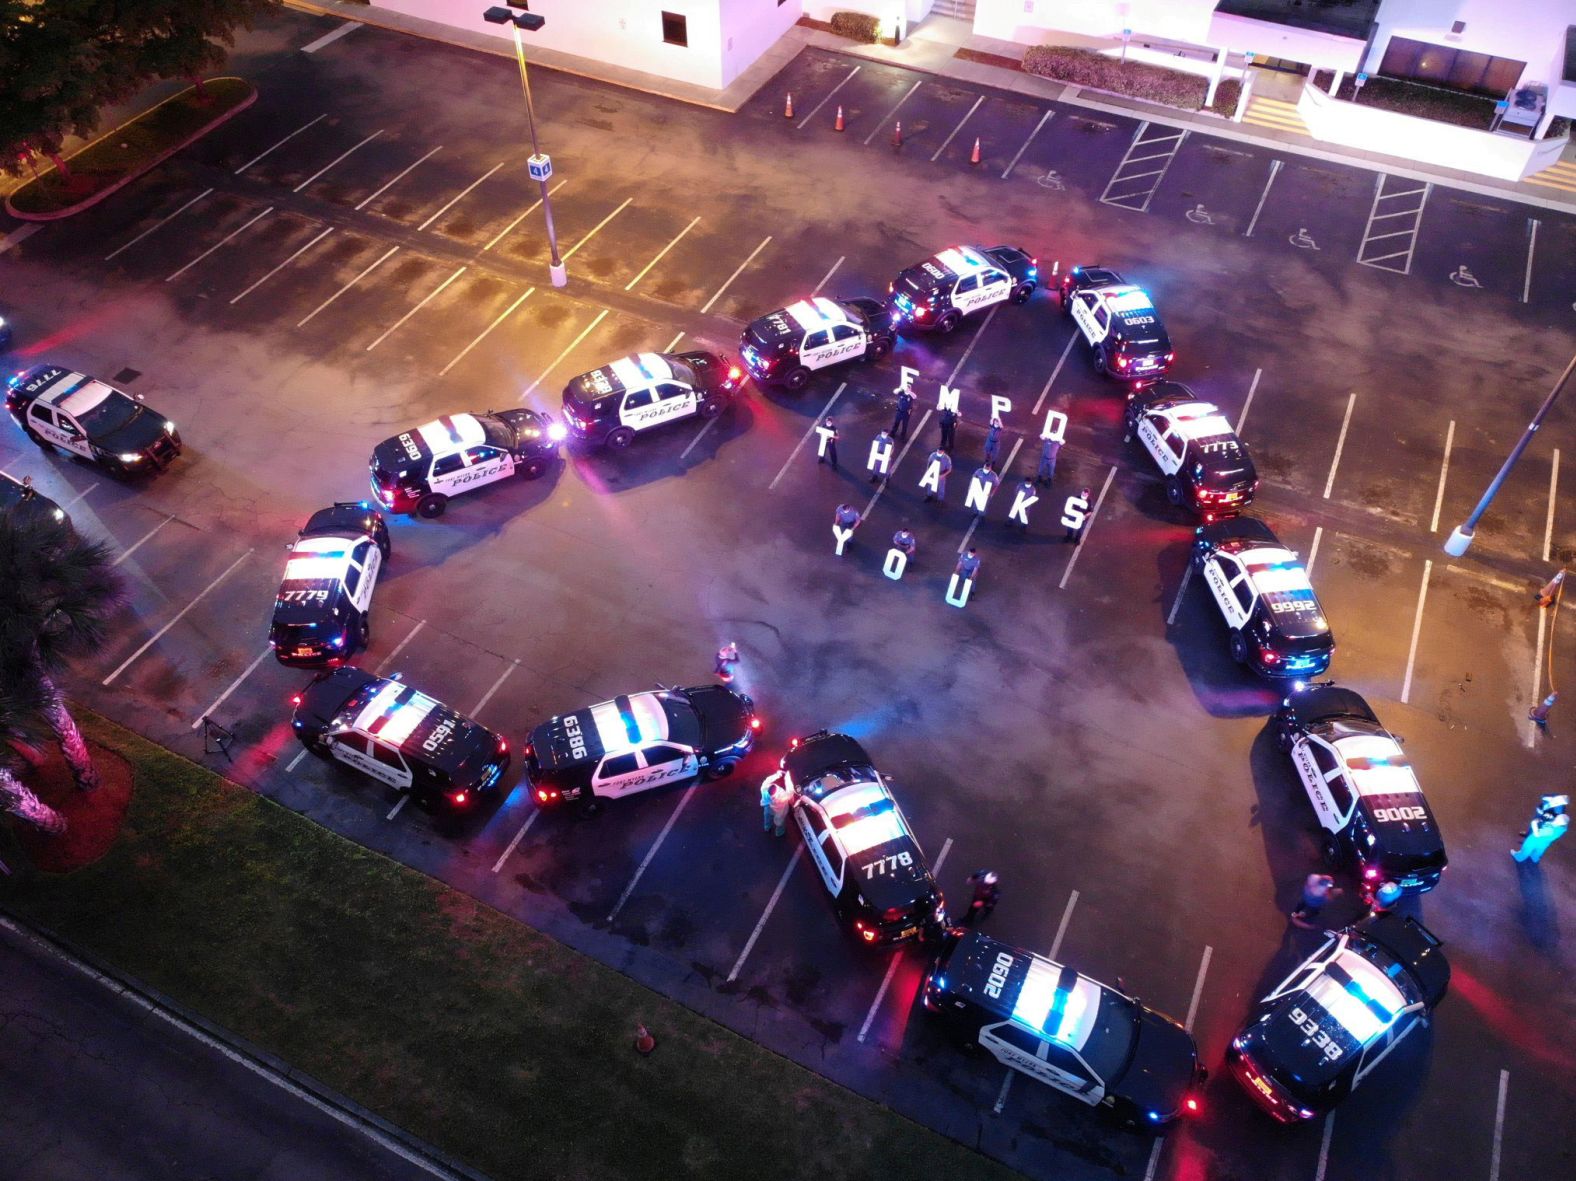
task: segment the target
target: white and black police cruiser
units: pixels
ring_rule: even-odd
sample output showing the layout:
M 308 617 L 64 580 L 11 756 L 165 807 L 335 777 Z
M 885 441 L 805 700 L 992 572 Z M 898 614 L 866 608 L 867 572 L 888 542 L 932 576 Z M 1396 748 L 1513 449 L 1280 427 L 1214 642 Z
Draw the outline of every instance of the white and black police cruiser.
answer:
M 775 385 L 796 392 L 806 387 L 814 371 L 856 360 L 873 362 L 890 354 L 897 340 L 891 311 L 878 300 L 860 297 L 848 299 L 813 297 L 757 318 L 748 325 L 741 339 L 741 355 L 747 371 L 761 385 Z
M 369 465 L 373 493 L 379 502 L 394 512 L 416 512 L 428 519 L 442 515 L 450 498 L 514 476 L 533 481 L 545 474 L 564 434 L 564 427 L 529 409 L 450 414 L 378 444 Z
M 1354 864 L 1370 891 L 1384 881 L 1394 882 L 1404 894 L 1420 894 L 1436 887 L 1448 862 L 1442 838 L 1416 776 L 1396 737 L 1383 727 L 1364 698 L 1352 690 L 1326 683 L 1295 688 L 1284 700 L 1272 723 L 1279 747 L 1288 753 L 1316 812 L 1323 834 L 1324 857 L 1333 866 Z
M 523 753 L 526 784 L 540 808 L 550 808 L 566 802 L 576 802 L 583 814 L 594 814 L 605 800 L 621 798 L 663 786 L 702 779 L 714 780 L 729 776 L 752 747 L 762 723 L 749 696 L 721 686 L 700 686 L 686 689 L 665 688 L 623 696 L 551 719 L 533 729 Z
M 1090 348 L 1097 372 L 1125 380 L 1148 382 L 1167 374 L 1175 358 L 1171 343 L 1150 296 L 1140 287 L 1126 283 L 1120 274 L 1104 266 L 1075 266 L 1064 275 L 1058 290 L 1063 312 L 1070 314 Z
M 275 599 L 269 642 L 280 664 L 307 668 L 332 667 L 345 663 L 367 644 L 370 634 L 370 615 L 374 586 L 390 552 L 389 532 L 383 516 L 364 502 L 342 502 L 314 513 L 291 546 L 282 583 Z
M 563 390 L 564 417 L 570 434 L 581 443 L 626 449 L 640 432 L 696 416 L 711 418 L 723 413 L 744 382 L 742 370 L 709 351 L 695 351 L 679 354 L 641 353 L 623 358 L 572 379 Z
M 827 890 L 840 923 L 867 944 L 893 944 L 924 938 L 938 938 L 946 925 L 943 897 L 912 830 L 881 776 L 860 744 L 846 735 L 823 730 L 792 743 L 779 768 L 789 788 L 797 792 L 793 810 L 813 862 Z
M 423 807 L 455 813 L 470 809 L 480 795 L 494 791 L 510 761 L 506 739 L 398 680 L 378 677 L 353 666 L 345 666 L 320 675 L 294 697 L 293 729 L 304 746 L 317 756 L 338 761 L 375 780 L 410 795 Z
M 906 332 L 914 330 L 950 333 L 957 327 L 963 316 L 1008 300 L 1019 305 L 1028 302 L 1038 283 L 1037 259 L 1020 249 L 1004 245 L 990 248 L 957 245 L 902 271 L 889 289 L 896 330 Z
M 1267 524 L 1253 517 L 1235 517 L 1201 526 L 1196 531 L 1193 559 L 1229 629 L 1232 658 L 1266 677 L 1305 679 L 1323 674 L 1328 668 L 1335 645 L 1329 626 L 1299 557 L 1284 547 Z
M 964 1043 L 980 1045 L 1000 1062 L 1092 1106 L 1103 1106 L 1128 1125 L 1158 1127 L 1199 1108 L 1195 1091 L 1205 1078 L 1193 1038 L 1179 1023 L 1132 998 L 1049 959 L 960 927 L 945 934 L 942 950 L 924 985 L 923 1001 Z
M 37 491 L 28 477 L 20 480 L 0 470 L 0 515 L 9 515 L 14 521 L 23 522 L 39 521 L 68 526 L 70 522 L 66 513 L 55 501 Z
M 1227 1068 L 1259 1106 L 1281 1123 L 1293 1123 L 1325 1114 L 1359 1086 L 1407 1035 L 1424 1024 L 1447 992 L 1451 972 L 1437 938 L 1416 920 L 1391 913 L 1335 934 L 1258 1004 L 1246 1028 L 1228 1045 Z
M 1173 505 L 1189 508 L 1207 522 L 1238 514 L 1251 502 L 1259 483 L 1254 464 L 1229 422 L 1213 404 L 1197 399 L 1189 388 L 1179 382 L 1163 381 L 1129 395 L 1125 413 L 1127 440 L 1136 436 L 1166 479 L 1167 498 Z
M 135 398 L 101 381 L 57 365 L 40 365 L 9 378 L 5 406 L 29 438 L 44 450 L 55 447 L 93 462 L 115 476 L 126 477 L 164 470 L 181 454 L 182 442 L 175 425 Z

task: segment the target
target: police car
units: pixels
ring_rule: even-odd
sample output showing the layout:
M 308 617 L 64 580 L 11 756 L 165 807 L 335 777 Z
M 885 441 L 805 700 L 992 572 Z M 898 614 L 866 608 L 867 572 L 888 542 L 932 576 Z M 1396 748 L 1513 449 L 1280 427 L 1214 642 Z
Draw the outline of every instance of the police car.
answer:
M 751 697 L 718 685 L 681 689 L 665 688 L 624 696 L 548 720 L 533 730 L 523 753 L 526 784 L 541 808 L 577 801 L 583 813 L 593 814 L 604 800 L 621 798 L 662 786 L 703 778 L 711 781 L 729 775 L 752 748 L 761 724 Z
M 959 246 L 944 250 L 927 260 L 903 270 L 889 288 L 895 324 L 898 331 L 920 330 L 949 333 L 955 329 L 963 316 L 1008 300 L 1019 305 L 1028 301 L 1037 285 L 1037 260 L 1021 249 L 1005 246 L 986 248 Z
M 568 430 L 578 441 L 620 449 L 628 447 L 639 432 L 692 417 L 713 418 L 726 409 L 742 384 L 743 372 L 711 352 L 696 351 L 680 354 L 642 353 L 626 357 L 570 380 L 563 392 L 563 407 Z
M 1229 629 L 1231 656 L 1265 677 L 1307 679 L 1327 671 L 1335 642 L 1305 570 L 1297 555 L 1283 547 L 1267 524 L 1252 517 L 1235 517 L 1198 527 L 1192 557 Z
M 953 928 L 945 934 L 941 951 L 923 986 L 925 1008 L 942 1017 L 960 1039 L 984 1048 L 1000 1062 L 1092 1106 L 1103 1106 L 1129 1125 L 1157 1127 L 1199 1107 L 1195 1091 L 1205 1078 L 1193 1038 L 1180 1024 L 1129 997 L 1049 959 L 963 928 Z
M 1323 1115 L 1358 1087 L 1406 1036 L 1425 1024 L 1447 991 L 1451 972 L 1436 937 L 1413 918 L 1388 913 L 1363 925 L 1332 934 L 1319 950 L 1260 1002 L 1245 1029 L 1228 1045 L 1227 1068 L 1259 1106 L 1281 1123 L 1293 1123 Z
M 1415 774 L 1397 739 L 1384 729 L 1365 700 L 1356 692 L 1329 683 L 1296 688 L 1285 698 L 1273 721 L 1277 743 L 1288 753 L 1312 803 L 1324 835 L 1324 856 L 1333 865 L 1356 864 L 1370 889 L 1387 880 L 1396 883 L 1403 893 L 1418 894 L 1436 887 L 1448 861 L 1440 833 Z
M 1189 507 L 1207 522 L 1237 514 L 1250 503 L 1259 484 L 1254 464 L 1229 422 L 1213 404 L 1197 399 L 1183 383 L 1164 381 L 1129 395 L 1125 415 L 1127 440 L 1136 436 L 1166 479 L 1167 497 L 1173 505 Z
M 507 740 L 398 680 L 378 677 L 350 665 L 322 673 L 292 699 L 295 707 L 292 725 L 300 741 L 314 755 L 343 763 L 366 776 L 412 796 L 424 806 L 462 812 L 474 804 L 478 796 L 494 790 L 510 762 Z
M 516 475 L 531 481 L 545 474 L 564 434 L 563 427 L 530 409 L 447 415 L 378 444 L 369 463 L 373 493 L 381 504 L 395 512 L 416 512 L 431 519 L 444 513 L 449 498 Z
M 1142 288 L 1126 283 L 1120 274 L 1104 266 L 1076 266 L 1064 275 L 1058 292 L 1063 311 L 1070 315 L 1091 349 L 1096 371 L 1125 380 L 1152 381 L 1168 373 L 1175 356 L 1168 336 L 1150 297 Z
M 892 352 L 896 338 L 891 311 L 877 299 L 861 298 L 838 300 L 815 296 L 755 319 L 747 326 L 741 341 L 741 355 L 747 371 L 762 385 L 779 385 L 795 393 L 807 385 L 814 371 L 855 360 L 874 362 Z
M 0 470 L 0 514 L 19 522 L 46 521 L 52 523 L 69 525 L 69 519 L 63 509 L 51 499 L 36 491 L 30 480 L 19 480 Z
M 370 610 L 374 586 L 390 551 L 388 528 L 381 514 L 364 503 L 341 503 L 314 513 L 292 546 L 273 611 L 269 642 L 279 663 L 295 667 L 331 667 L 344 663 L 367 644 L 370 634 Z
M 181 438 L 174 424 L 146 406 L 139 397 L 132 397 L 106 383 L 60 366 L 40 365 L 9 378 L 5 406 L 28 437 L 43 450 L 54 446 L 96 463 L 115 476 L 126 477 L 165 469 L 182 452 Z
M 852 737 L 823 730 L 794 742 L 779 764 L 787 785 L 798 792 L 792 809 L 816 869 L 828 892 L 839 921 L 867 944 L 892 944 L 939 935 L 946 925 L 942 894 L 908 823 L 864 749 Z

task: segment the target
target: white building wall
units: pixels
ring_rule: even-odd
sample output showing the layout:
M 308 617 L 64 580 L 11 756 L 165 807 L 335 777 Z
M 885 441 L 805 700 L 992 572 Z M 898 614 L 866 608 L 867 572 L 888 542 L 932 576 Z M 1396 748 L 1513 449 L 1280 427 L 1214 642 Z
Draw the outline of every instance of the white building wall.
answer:
M 891 18 L 900 12 L 910 28 L 929 14 L 934 6 L 934 0 L 803 0 L 804 14 L 814 19 L 825 21 L 838 12 L 855 12 L 885 18 Z
M 1204 45 L 1216 0 L 976 0 L 975 33 L 988 37 L 1039 44 L 1043 30 L 1053 29 L 1093 37 L 1120 37 L 1123 28 L 1154 37 Z
M 1566 28 L 1576 23 L 1576 0 L 1385 0 L 1379 11 L 1375 36 L 1365 67 L 1370 72 L 1377 69 L 1392 36 L 1528 62 L 1521 81 L 1547 83 L 1552 94 L 1560 79 Z M 1451 33 L 1452 23 L 1460 21 L 1465 26 L 1461 34 Z

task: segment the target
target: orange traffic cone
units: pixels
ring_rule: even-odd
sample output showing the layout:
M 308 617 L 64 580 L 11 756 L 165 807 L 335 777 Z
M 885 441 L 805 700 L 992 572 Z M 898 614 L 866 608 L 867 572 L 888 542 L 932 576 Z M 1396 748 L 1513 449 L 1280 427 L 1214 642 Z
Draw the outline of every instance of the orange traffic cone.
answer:
M 902 134 L 901 121 L 896 121 L 892 141 L 892 145 L 896 148 L 901 148 L 903 141 Z
M 978 165 L 981 161 L 981 140 L 977 137 L 974 143 L 973 149 L 970 158 L 971 165 Z
M 634 1047 L 639 1054 L 646 1055 L 651 1054 L 655 1048 L 656 1044 L 655 1040 L 643 1023 L 637 1023 L 634 1043 Z
M 834 130 L 842 133 L 845 129 L 844 109 L 840 104 L 837 108 Z
M 793 103 L 791 91 L 786 96 L 784 113 L 784 117 L 790 119 L 794 117 Z

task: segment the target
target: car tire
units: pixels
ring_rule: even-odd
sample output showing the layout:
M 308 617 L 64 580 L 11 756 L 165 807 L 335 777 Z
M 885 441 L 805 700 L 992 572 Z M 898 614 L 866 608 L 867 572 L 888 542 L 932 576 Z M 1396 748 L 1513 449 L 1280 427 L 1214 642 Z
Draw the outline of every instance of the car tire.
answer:
M 614 450 L 625 450 L 633 443 L 635 435 L 632 429 L 622 426 L 612 430 L 605 439 L 605 446 Z
M 591 819 L 599 815 L 602 810 L 602 801 L 593 795 L 588 795 L 577 802 L 576 813 L 582 819 Z
M 545 458 L 538 456 L 521 459 L 518 469 L 521 478 L 528 481 L 534 481 L 545 475 L 548 467 L 548 462 Z
M 1233 659 L 1240 664 L 1247 664 L 1250 650 L 1247 638 L 1241 631 L 1232 631 L 1230 638 L 1230 652 Z
M 1109 374 L 1109 367 L 1105 351 L 1102 346 L 1092 346 L 1093 366 L 1097 374 L 1104 376 Z
M 788 372 L 781 383 L 784 388 L 795 393 L 802 391 L 810 383 L 811 375 L 809 370 L 803 366 L 798 366 Z
M 421 497 L 417 504 L 417 513 L 424 518 L 432 519 L 442 515 L 446 508 L 448 498 L 444 494 L 430 493 Z
M 726 778 L 733 774 L 739 763 L 738 759 L 729 757 L 720 759 L 709 764 L 703 773 L 703 778 L 708 781 L 714 781 Z
M 1057 297 L 1060 311 L 1063 316 L 1071 316 L 1071 299 L 1069 294 L 1065 288 L 1058 288 Z
M 936 325 L 936 331 L 942 335 L 947 335 L 955 331 L 961 320 L 961 316 L 956 310 L 950 310 L 941 316 Z
M 1014 289 L 1010 296 L 1010 302 L 1016 305 L 1021 305 L 1027 303 L 1035 290 L 1035 284 L 1026 282 Z
M 1285 754 L 1290 755 L 1294 745 L 1294 739 L 1292 734 L 1285 724 L 1277 720 L 1274 724 L 1274 738 L 1277 749 Z
M 716 394 L 708 397 L 700 405 L 698 412 L 703 419 L 713 419 L 719 416 L 728 406 L 728 400 Z
M 312 740 L 305 743 L 307 751 L 314 756 L 324 761 L 333 761 L 329 748 L 321 742 L 316 740 Z
M 875 363 L 884 358 L 892 352 L 894 342 L 891 338 L 879 337 L 872 341 L 863 358 L 866 363 Z
M 1185 502 L 1185 490 L 1180 480 L 1175 477 L 1169 477 L 1166 482 L 1166 495 L 1170 504 L 1180 508 Z
M 1335 834 L 1324 833 L 1321 840 L 1321 856 L 1327 867 L 1338 868 L 1342 866 L 1346 860 L 1344 849 Z
M 359 648 L 364 650 L 369 644 L 371 633 L 369 615 L 363 615 L 358 629 L 358 638 L 357 643 Z

